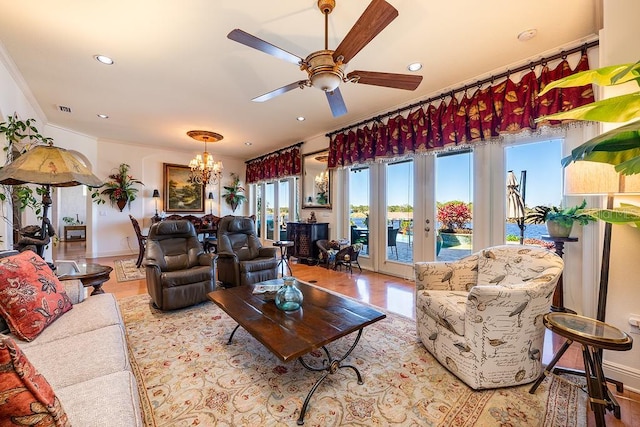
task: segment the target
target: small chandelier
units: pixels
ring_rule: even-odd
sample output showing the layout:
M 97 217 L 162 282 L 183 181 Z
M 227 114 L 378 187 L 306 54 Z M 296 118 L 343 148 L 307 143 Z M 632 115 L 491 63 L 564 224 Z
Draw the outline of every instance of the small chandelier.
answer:
M 222 140 L 223 136 L 215 132 L 200 130 L 187 131 L 188 136 L 194 139 L 205 143 L 205 149 L 203 153 L 198 155 L 190 161 L 189 166 L 191 170 L 189 180 L 191 182 L 203 185 L 215 184 L 221 179 L 222 175 L 223 166 L 221 161 L 214 161 L 213 156 L 207 152 L 207 142 L 216 142 Z

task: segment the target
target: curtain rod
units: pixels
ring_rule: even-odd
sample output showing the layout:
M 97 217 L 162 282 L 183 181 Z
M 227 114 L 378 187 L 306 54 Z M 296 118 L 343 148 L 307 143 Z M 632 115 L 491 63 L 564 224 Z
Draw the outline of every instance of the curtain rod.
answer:
M 546 65 L 547 62 L 559 59 L 564 59 L 569 55 L 579 52 L 586 52 L 586 50 L 599 45 L 599 39 L 591 42 L 563 51 L 545 58 L 543 58 L 501 73 L 478 81 L 472 84 L 468 84 L 458 88 L 454 89 L 415 103 L 376 116 L 325 134 L 326 138 L 350 129 L 359 127 L 370 122 L 380 121 L 384 118 L 431 103 L 446 96 L 452 96 L 457 93 L 464 92 L 473 87 L 480 87 L 487 83 L 492 83 L 496 80 L 503 78 L 508 77 L 512 74 L 529 69 L 532 69 L 539 65 Z
M 298 147 L 304 144 L 304 142 L 298 142 L 298 143 L 276 150 L 249 160 L 245 161 L 245 164 L 247 164 L 267 157 L 274 154 L 280 153 L 292 148 L 297 147 Z

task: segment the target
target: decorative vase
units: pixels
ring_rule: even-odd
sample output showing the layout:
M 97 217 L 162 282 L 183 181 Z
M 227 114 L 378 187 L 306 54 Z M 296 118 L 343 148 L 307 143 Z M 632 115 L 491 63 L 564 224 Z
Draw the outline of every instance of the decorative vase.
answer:
M 275 303 L 278 309 L 286 312 L 298 310 L 301 306 L 303 301 L 303 294 L 295 285 L 295 278 L 291 277 L 283 277 L 284 285 L 276 292 L 275 299 Z
M 562 223 L 555 221 L 547 221 L 546 224 L 548 233 L 550 237 L 559 237 L 564 238 L 569 237 L 572 230 L 573 222 L 571 225 L 567 226 Z
M 122 212 L 127 203 L 128 200 L 126 199 L 117 199 L 116 202 L 116 204 L 121 212 Z

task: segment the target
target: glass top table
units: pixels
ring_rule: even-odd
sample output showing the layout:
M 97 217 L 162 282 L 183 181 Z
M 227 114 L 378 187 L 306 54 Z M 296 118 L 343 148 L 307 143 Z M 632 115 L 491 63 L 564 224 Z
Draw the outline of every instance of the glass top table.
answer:
M 547 313 L 543 319 L 545 326 L 551 330 L 566 338 L 589 345 L 595 345 L 600 348 L 616 350 L 626 350 L 631 348 L 632 341 L 628 335 L 617 328 L 606 323 L 590 318 L 569 313 L 558 313 Z
M 109 280 L 110 274 L 113 270 L 113 267 L 98 264 L 90 263 L 64 262 L 57 261 L 55 273 L 57 275 L 59 280 L 71 280 L 76 279 L 80 280 L 85 287 L 92 286 L 94 289 L 91 294 L 92 295 L 101 294 L 105 292 L 102 288 L 103 283 Z

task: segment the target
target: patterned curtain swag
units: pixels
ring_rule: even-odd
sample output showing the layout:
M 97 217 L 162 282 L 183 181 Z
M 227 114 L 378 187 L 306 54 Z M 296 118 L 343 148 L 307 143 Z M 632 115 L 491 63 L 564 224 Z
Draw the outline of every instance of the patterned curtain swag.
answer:
M 447 104 L 443 98 L 437 106 L 432 103 L 409 113 L 406 118 L 399 115 L 390 118 L 386 124 L 378 122 L 371 125 L 333 135 L 330 140 L 329 168 L 334 168 L 369 162 L 382 158 L 391 158 L 416 153 L 426 153 L 459 145 L 468 146 L 476 143 L 494 140 L 505 134 L 533 131 L 544 126 L 558 126 L 564 123 L 559 121 L 534 122 L 536 118 L 577 107 L 595 101 L 591 85 L 575 88 L 555 89 L 541 97 L 536 96 L 549 82 L 589 68 L 587 53 L 583 52 L 581 59 L 573 71 L 565 58 L 551 71 L 545 64 L 538 78 L 533 69 L 526 73 L 519 82 L 515 83 L 509 78 L 502 82 L 483 89 L 479 88 L 469 98 L 465 92 L 460 100 L 453 94 Z
M 275 179 L 290 176 L 301 175 L 301 161 L 300 144 L 295 145 L 278 151 L 246 162 L 246 182 L 250 184 L 265 180 Z

